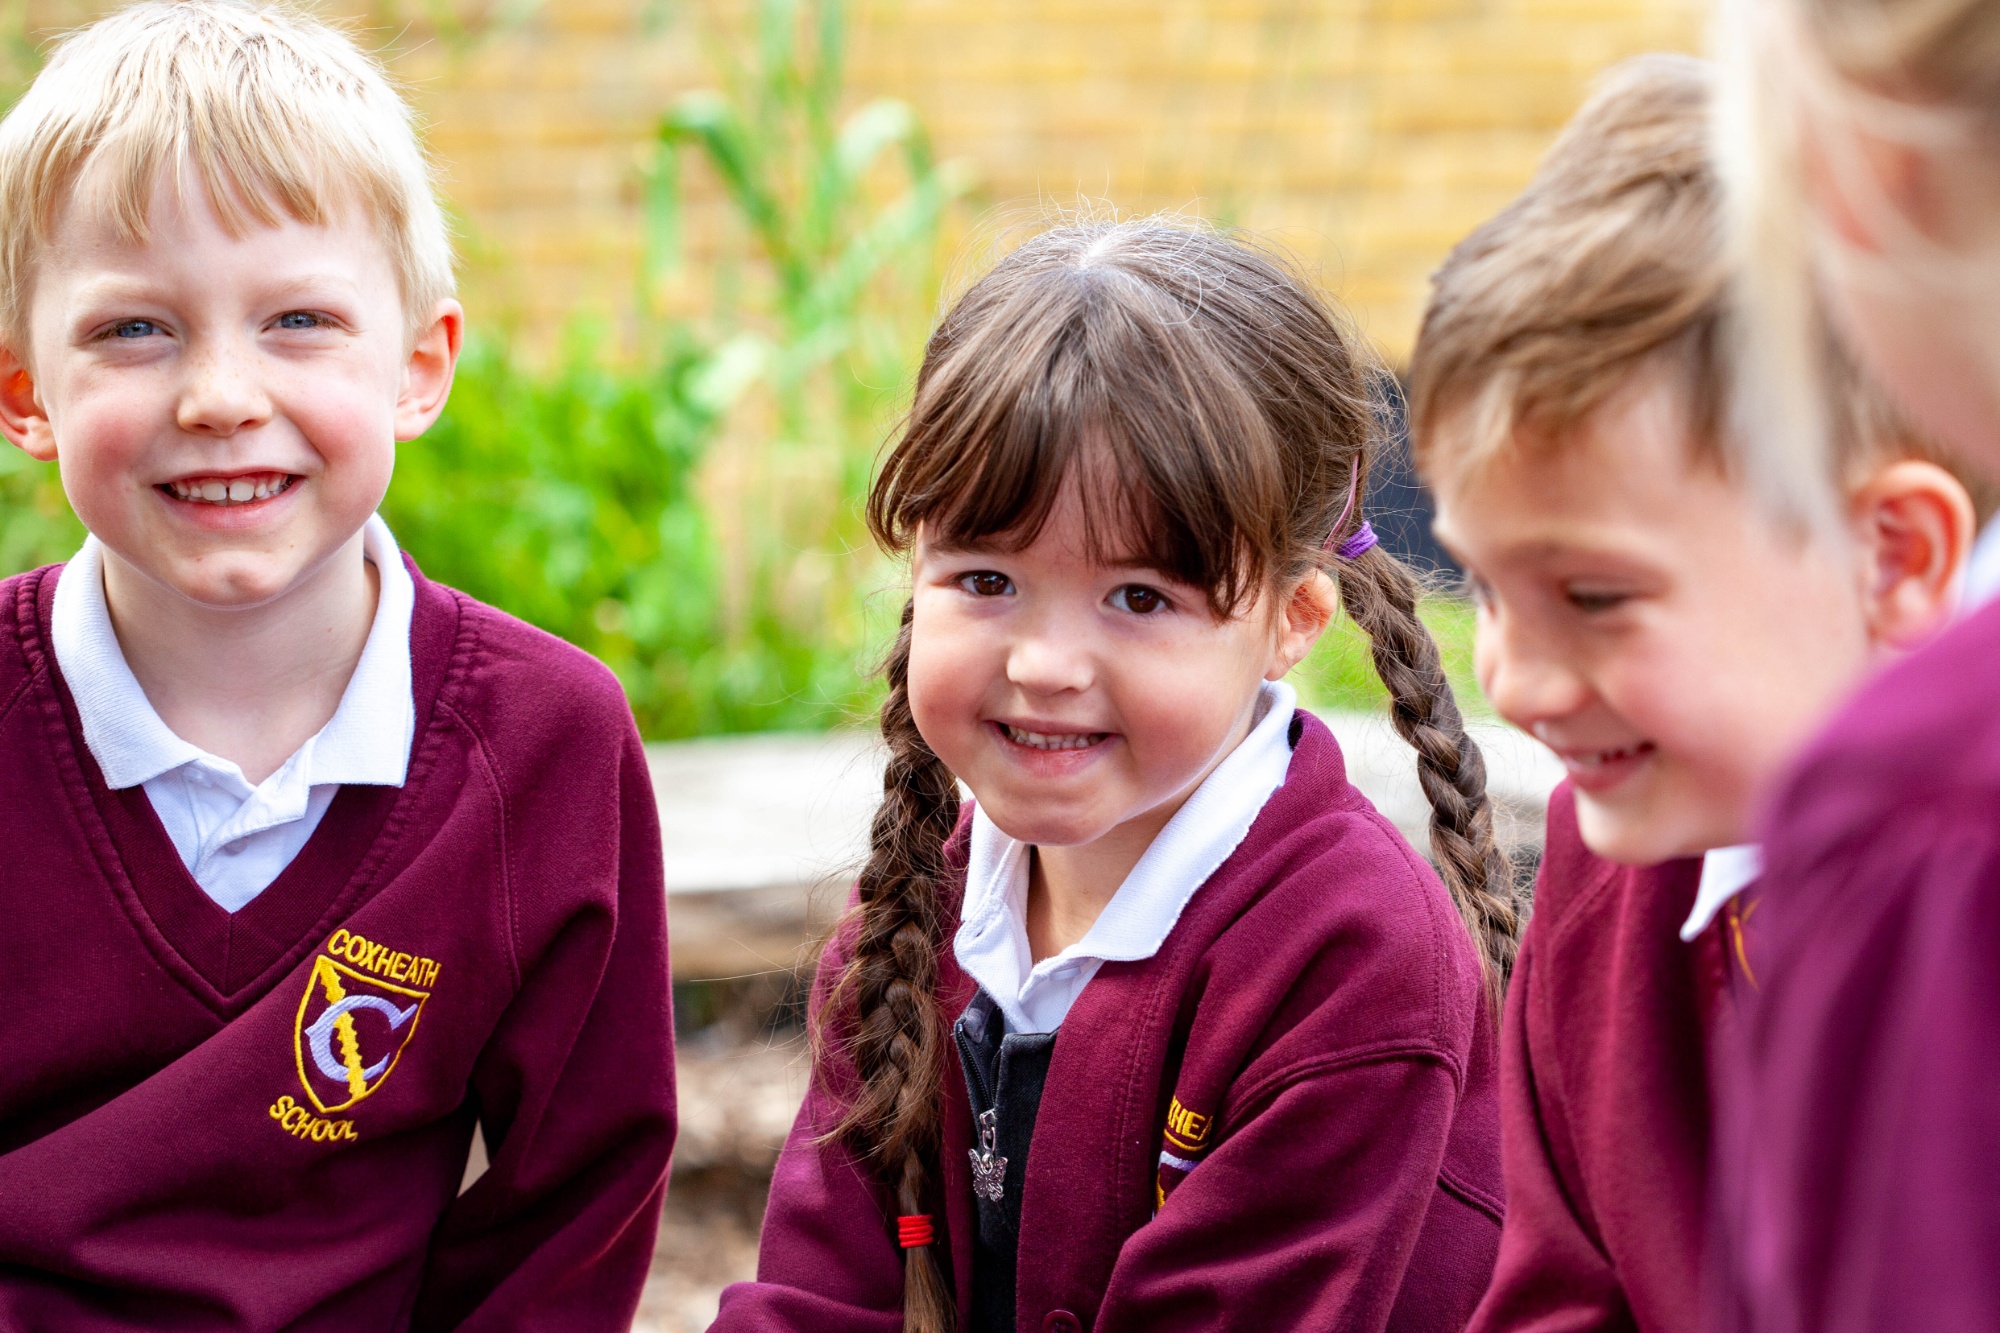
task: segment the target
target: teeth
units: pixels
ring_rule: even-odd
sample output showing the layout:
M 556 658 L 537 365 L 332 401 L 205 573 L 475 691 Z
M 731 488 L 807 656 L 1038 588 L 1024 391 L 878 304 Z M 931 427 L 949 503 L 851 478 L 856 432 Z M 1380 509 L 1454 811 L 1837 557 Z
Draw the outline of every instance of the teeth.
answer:
M 1031 748 L 1048 751 L 1082 750 L 1098 743 L 1109 733 L 1041 733 L 1028 731 L 1005 724 L 1001 724 L 1011 741 Z
M 1618 760 L 1629 758 L 1638 752 L 1634 748 L 1625 748 L 1571 756 L 1567 760 L 1572 766 L 1582 768 L 1594 768 Z
M 166 483 L 166 489 L 178 499 L 190 502 L 229 505 L 246 503 L 275 496 L 289 487 L 292 477 L 280 472 L 230 478 L 207 478 L 176 480 Z

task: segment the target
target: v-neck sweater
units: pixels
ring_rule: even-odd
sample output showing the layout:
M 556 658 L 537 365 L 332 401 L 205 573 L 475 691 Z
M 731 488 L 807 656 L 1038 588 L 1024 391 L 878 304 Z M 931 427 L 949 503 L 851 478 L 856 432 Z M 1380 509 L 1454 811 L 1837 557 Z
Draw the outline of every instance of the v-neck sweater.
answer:
M 632 717 L 614 677 L 580 651 L 419 575 L 410 644 L 418 730 L 404 787 L 345 786 L 296 860 L 242 911 L 226 913 L 193 881 L 140 787 L 111 792 L 93 762 L 48 640 L 55 567 L 0 582 L 0 807 L 13 831 L 0 890 L 11 941 L 0 994 L 0 1327 L 96 1330 L 190 1327 L 247 1330 L 626 1328 L 650 1259 L 675 1123 L 665 924 L 656 808 Z M 483 1127 L 492 1166 L 466 1193 L 457 1192 L 475 1124 Z
M 1015 1326 L 1024 1333 L 1195 1333 L 1281 1329 L 1458 1333 L 1492 1273 L 1501 1220 L 1496 1031 L 1469 936 L 1436 874 L 1347 780 L 1338 746 L 1323 723 L 1299 711 L 1291 772 L 1236 849 L 1195 894 L 1160 950 L 1148 959 L 1105 962 L 1063 1021 L 1039 1104 L 1022 1188 Z M 714 1328 L 729 1333 L 892 1333 L 901 1327 L 903 1272 L 892 1199 L 843 1141 L 826 1141 L 854 1087 L 854 1069 L 836 1055 L 817 1070 L 774 1175 L 755 1281 L 726 1289 Z M 932 1206 L 941 1260 L 954 1283 L 961 1327 L 970 1326 L 975 1225 L 969 1153 L 976 1143 L 959 1055 L 943 1031 L 941 1180 Z M 949 951 L 968 847 L 965 820 L 953 841 L 939 952 L 938 1010 L 962 1013 L 975 989 Z M 831 944 L 815 985 L 820 1006 L 845 957 L 846 934 Z M 837 1023 L 821 1049 L 842 1050 Z

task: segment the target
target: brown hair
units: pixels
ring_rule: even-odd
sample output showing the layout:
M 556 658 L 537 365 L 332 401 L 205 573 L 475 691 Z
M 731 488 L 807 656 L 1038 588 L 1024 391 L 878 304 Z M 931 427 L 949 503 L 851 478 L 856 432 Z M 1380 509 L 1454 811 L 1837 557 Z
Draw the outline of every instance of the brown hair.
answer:
M 1724 445 L 1732 356 L 1725 330 L 1732 293 L 1720 185 L 1709 153 L 1717 74 L 1707 62 L 1683 56 L 1649 54 L 1613 67 L 1561 135 L 1526 192 L 1456 247 L 1436 275 L 1410 368 L 1410 416 L 1419 469 L 1431 478 L 1477 464 L 1523 435 L 1546 445 L 1570 432 L 1644 366 L 1670 363 L 1685 385 L 1691 447 L 1697 457 L 1724 467 L 1732 461 Z M 1891 457 L 1945 458 L 1870 388 L 1823 319 L 1817 326 L 1834 474 L 1846 479 Z M 1471 412 L 1468 430 L 1438 431 L 1446 416 Z M 1975 487 L 1975 509 L 1991 513 L 1990 487 Z
M 1083 488 L 1086 541 L 1093 553 L 1140 560 L 1206 592 L 1215 615 L 1236 614 L 1263 593 L 1325 568 L 1337 576 L 1343 609 L 1370 635 L 1375 666 L 1391 695 L 1394 726 L 1418 751 L 1420 781 L 1432 805 L 1432 849 L 1496 996 L 1513 959 L 1519 925 L 1507 862 L 1495 843 L 1482 757 L 1466 734 L 1431 639 L 1416 615 L 1416 580 L 1380 547 L 1343 562 L 1329 548 L 1359 528 L 1369 455 L 1378 433 L 1383 379 L 1305 282 L 1269 255 L 1208 230 L 1160 222 L 1073 224 L 1036 237 L 1008 255 L 956 303 L 929 339 L 910 416 L 868 499 L 868 523 L 885 549 L 906 552 L 919 533 L 953 544 L 1031 544 L 1067 485 Z M 887 667 L 889 694 L 881 716 L 890 759 L 859 890 L 850 952 L 824 1012 L 845 1022 L 860 1086 L 835 1134 L 857 1145 L 906 1213 L 920 1212 L 935 1179 L 946 1027 L 935 996 L 938 954 L 945 940 L 944 845 L 959 813 L 955 780 L 914 726 L 906 686 L 912 622 L 908 606 Z M 938 1333 L 955 1318 L 942 1273 L 927 1246 L 906 1252 L 905 1328 Z

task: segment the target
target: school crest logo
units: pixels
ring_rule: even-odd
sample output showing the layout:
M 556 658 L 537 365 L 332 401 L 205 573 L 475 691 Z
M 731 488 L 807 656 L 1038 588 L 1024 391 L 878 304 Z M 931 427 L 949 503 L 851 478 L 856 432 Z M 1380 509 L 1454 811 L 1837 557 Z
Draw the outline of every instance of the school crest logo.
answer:
M 429 960 L 387 950 L 339 930 L 324 953 L 315 958 L 300 1002 L 294 1034 L 298 1071 L 304 1091 L 322 1114 L 348 1109 L 377 1090 L 389 1076 L 414 1035 L 438 968 Z M 344 956 L 358 966 L 339 961 Z

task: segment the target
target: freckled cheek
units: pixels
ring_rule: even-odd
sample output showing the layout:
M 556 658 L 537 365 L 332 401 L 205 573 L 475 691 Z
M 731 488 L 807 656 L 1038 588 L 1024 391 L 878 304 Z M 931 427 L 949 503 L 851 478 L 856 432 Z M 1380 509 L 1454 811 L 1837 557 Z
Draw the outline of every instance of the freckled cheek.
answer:
M 104 498 L 143 487 L 141 475 L 151 445 L 158 436 L 156 412 L 148 413 L 143 395 L 101 392 L 93 395 L 47 399 L 57 443 L 59 466 L 71 495 Z

